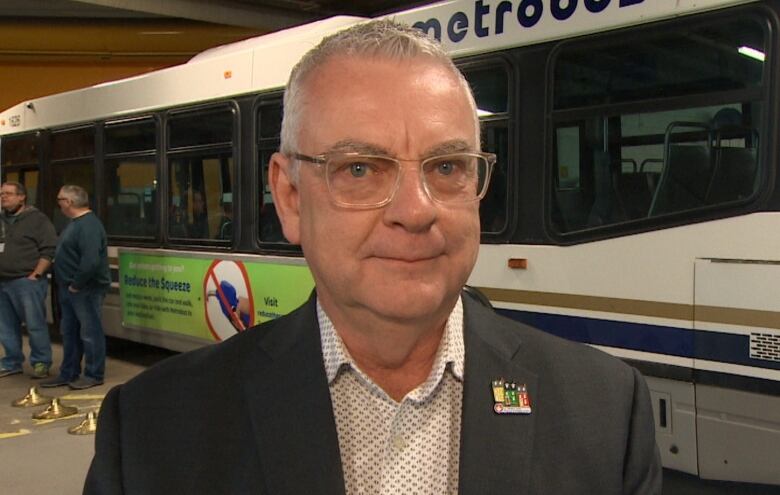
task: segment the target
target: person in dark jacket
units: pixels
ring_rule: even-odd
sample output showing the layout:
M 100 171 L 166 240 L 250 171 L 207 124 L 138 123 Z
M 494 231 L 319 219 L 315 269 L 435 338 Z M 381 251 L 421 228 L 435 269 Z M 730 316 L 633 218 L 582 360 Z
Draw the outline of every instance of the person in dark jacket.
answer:
M 47 216 L 34 207 L 26 204 L 26 188 L 18 182 L 5 182 L 0 187 L 0 201 L 3 211 L 0 215 L 0 341 L 6 353 L 0 362 L 0 377 L 8 376 L 21 373 L 24 356 L 22 348 L 21 324 L 24 323 L 29 335 L 30 360 L 33 370 L 32 378 L 46 378 L 52 363 L 52 352 L 46 319 L 45 302 L 48 286 L 46 274 L 51 265 L 57 239 L 54 226 Z
M 301 246 L 317 288 L 308 303 L 288 315 L 239 333 L 219 344 L 170 358 L 108 392 L 101 406 L 93 460 L 85 484 L 84 495 L 197 493 L 326 495 L 389 494 L 658 495 L 661 491 L 661 466 L 654 435 L 653 412 L 646 384 L 637 370 L 595 349 L 563 340 L 505 318 L 466 295 L 462 290 L 476 263 L 480 240 L 479 200 L 484 197 L 495 155 L 482 151 L 476 105 L 467 82 L 441 48 L 419 31 L 384 19 L 359 24 L 325 39 L 295 67 L 286 88 L 280 150 L 270 158 L 268 180 L 286 239 Z
M 68 385 L 73 389 L 86 389 L 103 383 L 105 368 L 105 338 L 101 321 L 101 307 L 107 289 L 110 284 L 110 277 L 107 259 L 107 238 L 103 225 L 89 207 L 88 193 L 81 187 L 74 185 L 63 185 L 58 194 L 57 200 L 62 213 L 71 220 L 61 235 L 55 254 L 55 274 L 61 311 L 60 329 L 63 337 L 63 359 L 59 375 L 43 382 L 41 386 L 48 387 Z M 84 376 L 80 378 L 82 355 L 85 359 Z

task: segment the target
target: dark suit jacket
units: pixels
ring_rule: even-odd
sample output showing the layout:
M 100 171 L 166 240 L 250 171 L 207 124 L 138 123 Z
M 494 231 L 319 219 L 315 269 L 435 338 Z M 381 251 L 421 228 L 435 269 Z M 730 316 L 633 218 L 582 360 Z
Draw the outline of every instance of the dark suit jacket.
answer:
M 168 359 L 108 393 L 100 411 L 95 454 L 85 485 L 86 494 L 344 494 L 344 487 L 337 435 L 326 377 L 324 372 L 314 298 L 291 314 L 249 330 L 222 343 Z M 592 348 L 565 341 L 498 316 L 466 295 L 464 299 L 465 370 L 460 459 L 460 494 L 660 494 L 661 472 L 648 393 L 642 376 L 624 363 Z M 503 378 L 527 385 L 533 411 L 530 415 L 496 415 L 493 410 L 491 380 Z

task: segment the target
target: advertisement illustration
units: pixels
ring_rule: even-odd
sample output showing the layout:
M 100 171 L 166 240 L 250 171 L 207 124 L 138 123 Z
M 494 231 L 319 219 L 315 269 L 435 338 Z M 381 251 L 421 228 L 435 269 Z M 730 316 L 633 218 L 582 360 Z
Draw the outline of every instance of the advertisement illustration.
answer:
M 216 260 L 210 265 L 203 283 L 204 289 L 205 313 L 207 325 L 213 336 L 218 340 L 223 340 L 254 325 L 254 313 L 250 282 L 242 261 L 224 261 Z
M 206 342 L 221 341 L 253 326 L 289 313 L 307 300 L 315 285 L 308 267 L 302 263 L 276 262 L 259 259 L 220 259 L 204 254 L 154 253 L 121 249 L 119 253 L 119 285 L 123 326 L 162 331 L 191 337 Z

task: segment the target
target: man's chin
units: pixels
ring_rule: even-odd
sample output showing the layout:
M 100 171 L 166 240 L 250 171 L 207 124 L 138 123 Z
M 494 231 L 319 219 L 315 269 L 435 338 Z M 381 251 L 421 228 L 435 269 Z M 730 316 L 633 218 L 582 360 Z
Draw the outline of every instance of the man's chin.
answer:
M 437 317 L 437 313 L 451 311 L 456 299 L 451 302 L 447 301 L 442 290 L 433 291 L 425 290 L 417 290 L 413 287 L 406 287 L 402 285 L 386 294 L 376 292 L 364 303 L 369 310 L 386 319 L 391 320 L 410 323 L 421 322 Z

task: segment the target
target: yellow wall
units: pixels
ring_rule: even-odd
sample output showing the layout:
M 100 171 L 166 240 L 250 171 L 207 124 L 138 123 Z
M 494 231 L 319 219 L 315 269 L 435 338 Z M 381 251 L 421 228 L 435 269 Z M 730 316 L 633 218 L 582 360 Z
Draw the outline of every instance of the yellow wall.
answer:
M 64 20 L 20 20 L 0 22 L 0 110 L 29 99 L 127 77 L 182 63 L 204 49 L 262 34 L 254 30 L 182 20 Z
M 15 104 L 32 98 L 84 87 L 107 81 L 114 80 L 146 72 L 168 65 L 172 65 L 180 62 L 166 63 L 155 63 L 151 60 L 132 63 L 113 63 L 100 61 L 79 63 L 59 63 L 55 62 L 33 63 L 17 63 L 1 62 L 0 67 L 3 83 L 3 87 L 0 93 L 0 109 L 5 109 Z

